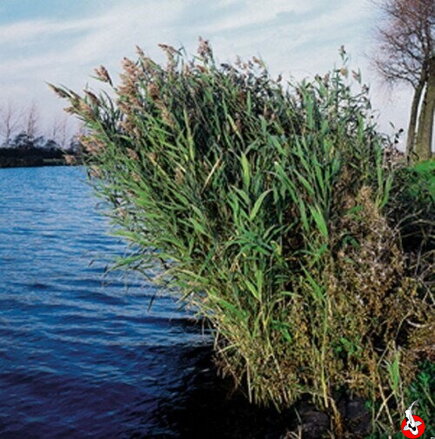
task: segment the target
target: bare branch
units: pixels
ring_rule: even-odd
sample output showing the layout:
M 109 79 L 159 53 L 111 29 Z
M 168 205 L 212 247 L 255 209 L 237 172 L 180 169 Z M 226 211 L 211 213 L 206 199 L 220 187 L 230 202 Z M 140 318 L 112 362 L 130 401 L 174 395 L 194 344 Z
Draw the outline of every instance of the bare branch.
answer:
M 30 137 L 36 137 L 37 133 L 37 129 L 40 117 L 39 110 L 36 104 L 32 102 L 25 111 L 24 118 L 24 132 Z
M 383 13 L 383 25 L 377 29 L 377 38 L 380 44 L 377 53 L 373 58 L 373 63 L 381 75 L 390 83 L 401 81 L 409 83 L 416 88 L 420 79 L 422 70 L 426 69 L 434 47 L 435 2 L 431 0 L 385 0 L 378 4 Z
M 19 128 L 21 119 L 21 111 L 14 105 L 10 101 L 4 105 L 5 106 L 0 107 L 0 134 L 3 139 L 4 143 L 7 145 L 15 134 Z

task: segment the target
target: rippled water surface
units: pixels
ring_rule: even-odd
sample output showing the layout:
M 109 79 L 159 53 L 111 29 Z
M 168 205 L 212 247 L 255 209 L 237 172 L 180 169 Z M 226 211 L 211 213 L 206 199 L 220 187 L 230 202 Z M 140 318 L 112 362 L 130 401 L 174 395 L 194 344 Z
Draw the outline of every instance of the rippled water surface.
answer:
M 141 280 L 113 273 L 104 276 L 106 265 L 125 251 L 125 244 L 108 235 L 109 223 L 95 208 L 98 202 L 85 182 L 84 169 L 69 167 L 0 169 L 0 439 L 103 438 L 280 438 L 290 418 L 277 415 L 273 410 L 255 408 L 240 394 L 233 394 L 231 383 L 218 379 L 211 361 L 211 339 L 170 294 L 160 291 L 150 311 L 148 306 L 157 289 Z
M 103 437 L 144 437 L 177 435 L 177 422 L 165 419 L 170 411 L 169 406 L 182 406 L 188 380 L 195 376 L 194 372 L 201 364 L 200 347 L 209 346 L 210 340 L 169 295 L 160 292 L 152 308 L 148 311 L 149 300 L 156 292 L 153 286 L 118 274 L 104 277 L 104 268 L 111 259 L 124 251 L 124 244 L 106 234 L 109 228 L 106 220 L 96 210 L 97 201 L 86 183 L 83 169 L 67 167 L 0 169 L 0 438 Z

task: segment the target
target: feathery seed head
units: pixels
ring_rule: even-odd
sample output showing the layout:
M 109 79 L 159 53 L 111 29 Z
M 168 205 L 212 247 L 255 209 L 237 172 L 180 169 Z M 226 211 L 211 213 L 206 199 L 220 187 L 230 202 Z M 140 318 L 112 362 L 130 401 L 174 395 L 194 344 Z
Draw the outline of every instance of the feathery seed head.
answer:
M 109 74 L 107 70 L 104 66 L 101 65 L 99 68 L 94 69 L 97 79 L 98 79 L 103 82 L 110 83 L 108 84 L 113 85 L 112 81 Z

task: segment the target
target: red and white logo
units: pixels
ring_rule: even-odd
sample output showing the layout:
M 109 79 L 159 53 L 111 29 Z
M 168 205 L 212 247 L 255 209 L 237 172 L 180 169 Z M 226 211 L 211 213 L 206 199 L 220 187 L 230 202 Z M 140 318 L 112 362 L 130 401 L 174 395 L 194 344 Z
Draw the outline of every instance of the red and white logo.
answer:
M 403 419 L 401 426 L 401 430 L 404 436 L 408 438 L 418 438 L 422 436 L 425 430 L 425 424 L 423 420 L 418 416 L 412 414 L 413 405 L 418 401 L 414 401 L 411 405 L 405 412 L 405 419 Z

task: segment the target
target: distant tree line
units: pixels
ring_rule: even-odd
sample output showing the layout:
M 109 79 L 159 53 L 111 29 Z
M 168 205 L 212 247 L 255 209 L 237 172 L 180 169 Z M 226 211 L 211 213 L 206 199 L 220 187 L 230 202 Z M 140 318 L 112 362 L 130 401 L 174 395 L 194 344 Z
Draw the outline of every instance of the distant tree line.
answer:
M 57 117 L 48 129 L 41 130 L 40 115 L 39 109 L 34 103 L 23 109 L 9 102 L 0 106 L 0 167 L 27 166 L 55 165 L 70 164 L 77 161 L 76 159 L 81 155 L 81 149 L 78 130 L 72 127 L 66 114 Z
M 69 142 L 65 147 L 52 138 L 48 138 L 43 135 L 41 135 L 34 137 L 24 132 L 20 132 L 7 142 L 5 142 L 1 145 L 1 149 L 28 149 L 61 150 L 66 153 L 76 155 L 80 153 L 80 144 L 78 141 L 76 136 L 71 137 Z

